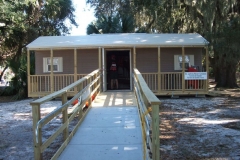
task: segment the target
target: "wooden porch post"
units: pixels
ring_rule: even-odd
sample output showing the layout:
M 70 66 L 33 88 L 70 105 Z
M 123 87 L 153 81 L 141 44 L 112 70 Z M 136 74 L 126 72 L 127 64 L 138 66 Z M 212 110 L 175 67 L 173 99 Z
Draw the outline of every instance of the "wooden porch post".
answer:
M 185 80 L 184 76 L 185 72 L 185 49 L 183 45 L 182 50 L 182 91 L 185 92 Z
M 52 48 L 50 53 L 51 61 L 51 69 L 50 80 L 50 84 L 51 86 L 50 85 L 51 93 L 55 92 L 54 91 L 54 85 L 53 72 L 53 50 Z
M 136 68 L 136 49 L 134 45 L 133 52 L 134 55 L 133 60 L 133 68 Z
M 161 91 L 161 58 L 160 49 L 160 45 L 158 48 L 158 93 L 162 92 Z
M 205 86 L 206 89 L 207 94 L 208 93 L 209 79 L 209 52 L 208 47 L 204 48 L 206 49 L 206 70 L 207 74 L 206 87 Z
M 30 52 L 31 51 L 27 50 L 27 75 L 28 79 L 27 83 L 28 87 L 28 98 L 29 96 L 31 91 L 31 87 L 30 89 L 31 85 L 30 82 L 31 84 L 30 79 Z
M 78 49 L 74 48 L 74 82 L 78 81 L 77 80 L 77 50 Z M 78 90 L 77 92 L 77 87 L 74 88 L 74 93 L 77 94 Z
M 99 64 L 100 74 L 102 74 L 102 68 L 103 70 L 102 62 L 101 49 L 101 47 L 99 47 L 98 52 L 98 56 Z M 103 86 L 102 83 L 102 79 L 101 78 L 99 79 L 100 83 L 99 81 L 100 85 L 100 92 L 102 92 L 103 88 L 102 90 Z

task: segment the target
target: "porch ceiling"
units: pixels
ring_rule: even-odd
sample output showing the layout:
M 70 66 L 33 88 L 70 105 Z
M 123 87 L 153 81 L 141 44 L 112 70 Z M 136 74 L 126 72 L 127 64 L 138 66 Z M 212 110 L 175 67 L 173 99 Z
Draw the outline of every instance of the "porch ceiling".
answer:
M 72 48 L 87 48 L 110 47 L 158 47 L 156 46 L 165 47 L 179 47 L 186 46 L 190 47 L 193 46 L 202 47 L 207 45 L 208 41 L 199 34 L 194 33 L 192 34 L 157 34 L 135 33 L 126 33 L 122 34 L 98 34 L 78 36 L 46 36 L 40 37 L 35 40 L 26 46 L 31 50 L 43 49 Z

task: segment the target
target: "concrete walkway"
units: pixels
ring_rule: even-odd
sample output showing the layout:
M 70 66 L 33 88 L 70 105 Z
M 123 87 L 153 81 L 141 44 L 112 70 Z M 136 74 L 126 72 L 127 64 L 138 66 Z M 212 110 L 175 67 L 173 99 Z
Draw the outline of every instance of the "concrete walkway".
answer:
M 136 104 L 136 100 L 133 92 L 104 92 L 97 96 L 88 114 L 76 133 L 68 145 L 59 158 L 61 160 L 71 159 L 72 160 L 103 160 L 139 160 L 143 159 L 143 154 L 142 135 L 140 121 Z

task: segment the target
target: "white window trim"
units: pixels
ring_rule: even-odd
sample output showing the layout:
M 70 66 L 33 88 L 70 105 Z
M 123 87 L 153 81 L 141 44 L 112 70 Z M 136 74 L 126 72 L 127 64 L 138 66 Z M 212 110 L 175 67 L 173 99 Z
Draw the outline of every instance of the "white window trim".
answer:
M 174 55 L 174 70 L 182 70 L 181 66 L 180 68 L 179 56 L 183 56 L 181 55 Z M 187 55 L 185 56 L 189 56 L 190 61 L 189 62 L 189 67 L 192 66 L 194 66 L 194 55 Z
M 62 57 L 53 57 L 53 59 L 58 59 L 58 70 L 56 71 L 52 71 L 55 72 L 63 72 L 63 61 Z M 52 72 L 48 70 L 48 68 L 47 59 L 51 59 L 51 57 L 43 57 L 43 71 L 44 73 L 48 73 Z

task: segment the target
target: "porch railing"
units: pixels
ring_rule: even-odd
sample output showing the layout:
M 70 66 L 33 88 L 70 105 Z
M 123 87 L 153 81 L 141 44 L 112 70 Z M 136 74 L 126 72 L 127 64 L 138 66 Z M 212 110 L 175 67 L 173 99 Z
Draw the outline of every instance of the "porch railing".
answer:
M 162 72 L 161 72 L 159 77 L 158 74 L 159 73 L 142 73 L 142 75 L 148 86 L 153 92 L 170 91 L 184 91 L 182 90 L 188 91 L 192 91 L 194 90 L 203 91 L 207 90 L 207 80 L 184 80 L 182 72 Z M 160 82 L 160 86 L 159 87 L 158 82 Z M 159 78 L 160 76 L 160 80 Z
M 179 93 L 185 91 L 203 92 L 201 93 L 207 92 L 208 87 L 207 84 L 207 80 L 184 80 L 183 77 L 182 72 L 161 72 L 159 76 L 158 73 L 142 73 L 142 75 L 148 86 L 151 90 L 152 92 L 157 93 L 169 92 L 169 91 L 173 92 L 177 92 Z M 63 88 L 71 84 L 77 80 L 87 75 L 83 74 L 79 74 L 76 76 L 73 74 L 55 74 L 57 75 L 53 75 L 53 86 L 51 89 L 51 76 L 49 75 L 30 75 L 29 92 L 29 97 L 36 97 L 43 96 L 62 89 Z M 76 90 L 77 89 L 72 89 L 68 92 L 74 95 Z M 83 82 L 83 85 L 86 86 L 87 82 Z
M 75 81 L 74 76 L 74 74 L 57 74 L 53 75 L 53 89 L 51 92 L 51 75 L 30 75 L 29 92 L 30 95 L 36 93 L 48 93 L 54 92 L 60 90 L 69 85 L 73 83 L 77 80 L 82 78 L 83 77 L 87 75 L 85 74 L 77 74 L 77 78 Z M 68 92 L 74 91 L 74 88 L 73 88 Z M 86 87 L 87 82 L 83 82 Z

